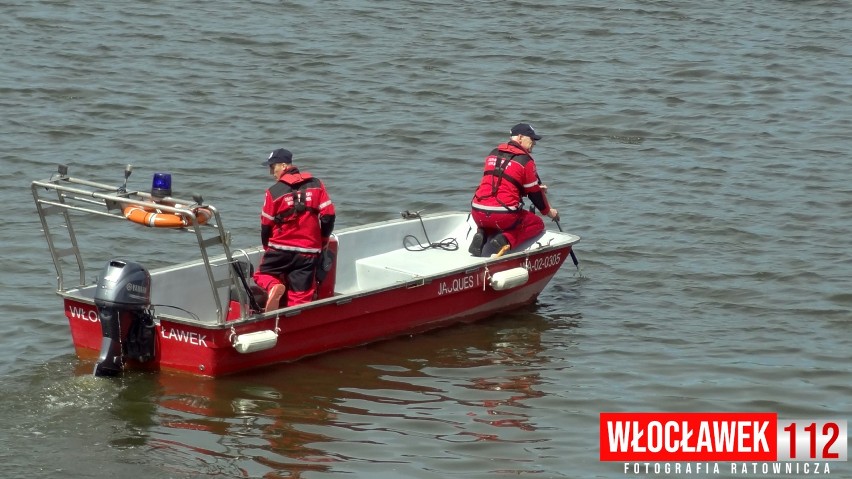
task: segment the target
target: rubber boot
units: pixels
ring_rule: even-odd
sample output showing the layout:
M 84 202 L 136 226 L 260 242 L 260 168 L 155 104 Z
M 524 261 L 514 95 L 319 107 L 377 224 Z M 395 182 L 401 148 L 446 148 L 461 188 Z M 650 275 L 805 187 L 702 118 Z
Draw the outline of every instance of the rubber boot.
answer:
M 494 251 L 493 256 L 499 257 L 506 253 L 510 248 L 510 244 L 506 237 L 501 233 L 499 233 L 490 240 L 489 244 L 493 251 Z
M 484 229 L 478 228 L 475 234 L 472 239 L 471 243 L 469 247 L 469 253 L 474 256 L 479 257 L 482 253 L 482 249 L 485 242 L 485 234 Z

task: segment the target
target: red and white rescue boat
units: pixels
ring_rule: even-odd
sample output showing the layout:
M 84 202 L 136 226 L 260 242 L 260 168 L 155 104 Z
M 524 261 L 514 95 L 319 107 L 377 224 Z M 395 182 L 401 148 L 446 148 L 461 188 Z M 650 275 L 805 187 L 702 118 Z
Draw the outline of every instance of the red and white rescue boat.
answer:
M 126 189 L 131 167 L 126 168 L 124 185 L 120 188 L 70 176 L 62 164 L 52 178 L 32 182 L 32 193 L 58 277 L 57 294 L 62 297 L 77 356 L 96 359 L 95 375 L 116 375 L 129 368 L 177 370 L 204 376 L 220 376 L 398 336 L 412 334 L 460 322 L 475 321 L 534 302 L 560 267 L 573 256 L 571 247 L 581 239 L 575 235 L 551 230 L 497 258 L 486 246 L 482 257 L 471 256 L 467 247 L 475 229 L 466 211 L 424 215 L 404 212 L 402 218 L 338 230 L 332 238 L 333 259 L 313 303 L 262 312 L 263 298 L 251 281 L 251 272 L 261 258 L 262 248 L 233 249 L 217 208 L 203 203 L 198 195 L 191 201 L 170 197 L 170 178 L 163 184 L 163 174 L 155 174 L 154 194 Z M 161 266 L 149 270 L 137 259 L 102 257 L 103 251 L 111 251 L 106 235 L 96 241 L 79 239 L 74 226 L 82 220 L 87 234 L 95 227 L 111 228 L 116 239 L 116 228 L 129 228 L 127 237 L 151 233 L 163 245 L 161 249 L 186 248 L 187 238 L 199 254 L 195 260 L 168 265 L 162 254 L 148 260 Z M 132 223 L 123 212 L 136 207 L 153 214 L 174 215 L 182 219 L 158 224 L 178 225 L 168 232 L 154 221 Z M 86 264 L 93 261 L 100 262 L 93 270 Z

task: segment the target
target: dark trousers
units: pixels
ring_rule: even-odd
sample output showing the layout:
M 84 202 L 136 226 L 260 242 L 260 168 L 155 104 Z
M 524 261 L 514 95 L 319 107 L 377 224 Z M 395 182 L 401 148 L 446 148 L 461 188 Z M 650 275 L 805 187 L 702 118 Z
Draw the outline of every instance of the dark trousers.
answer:
M 279 250 L 271 248 L 264 253 L 257 272 L 254 276 L 255 282 L 267 291 L 276 284 L 283 283 L 287 285 L 287 307 L 312 301 L 316 288 L 315 273 L 319 255 L 313 254 Z

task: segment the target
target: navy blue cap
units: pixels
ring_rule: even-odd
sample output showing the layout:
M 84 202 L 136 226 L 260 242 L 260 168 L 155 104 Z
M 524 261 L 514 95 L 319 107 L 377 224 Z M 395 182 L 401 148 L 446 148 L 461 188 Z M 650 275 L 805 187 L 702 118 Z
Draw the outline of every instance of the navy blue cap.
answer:
M 510 131 L 512 136 L 519 135 L 527 136 L 531 138 L 536 141 L 540 140 L 542 137 L 538 135 L 532 125 L 525 123 L 519 123 L 513 127 Z
M 267 159 L 262 165 L 271 166 L 279 163 L 292 164 L 292 153 L 288 150 L 283 148 L 279 148 L 270 153 Z

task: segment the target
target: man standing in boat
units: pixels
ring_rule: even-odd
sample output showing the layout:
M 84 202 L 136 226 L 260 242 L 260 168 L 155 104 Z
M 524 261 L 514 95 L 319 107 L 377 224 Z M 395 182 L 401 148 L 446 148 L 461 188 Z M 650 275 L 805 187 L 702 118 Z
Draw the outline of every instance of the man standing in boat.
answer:
M 335 223 L 335 211 L 334 206 L 322 182 L 308 172 L 301 172 L 293 163 L 293 156 L 289 150 L 281 148 L 273 151 L 263 164 L 268 166 L 270 174 L 278 181 L 266 191 L 261 214 L 261 237 L 264 253 L 254 279 L 257 284 L 269 293 L 265 310 L 269 311 L 283 307 L 280 300 L 286 290 L 287 296 L 286 306 L 292 306 L 312 301 L 316 288 L 315 272 L 319 264 L 322 252 L 327 246 Z
M 529 123 L 520 123 L 511 128 L 509 141 L 499 145 L 486 157 L 483 176 L 471 202 L 471 216 L 478 227 L 468 251 L 475 256 L 481 256 L 486 237 L 493 236 L 489 243 L 494 251 L 499 254 L 543 232 L 545 228 L 543 220 L 534 213 L 523 208 L 523 197 L 528 197 L 540 212 L 554 220 L 559 221 L 558 211 L 551 207 L 545 195 L 546 186 L 542 185 L 531 152 L 537 141 L 542 138 Z

